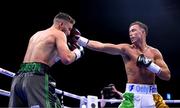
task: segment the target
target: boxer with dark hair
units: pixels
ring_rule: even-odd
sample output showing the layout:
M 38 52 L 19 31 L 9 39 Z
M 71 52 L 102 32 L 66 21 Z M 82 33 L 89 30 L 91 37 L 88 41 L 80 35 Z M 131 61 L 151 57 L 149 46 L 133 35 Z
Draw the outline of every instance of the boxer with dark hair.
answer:
M 122 56 L 125 66 L 126 73 L 127 75 L 127 79 L 126 90 L 123 96 L 124 96 L 124 101 L 120 104 L 119 108 L 145 108 L 149 107 L 154 108 L 168 108 L 168 107 L 163 100 L 163 98 L 159 95 L 157 90 L 157 86 L 155 83 L 155 78 L 156 76 L 163 80 L 167 80 L 166 81 L 170 80 L 171 76 L 170 71 L 162 56 L 161 52 L 157 49 L 151 46 L 146 43 L 146 37 L 148 34 L 148 27 L 144 24 L 142 22 L 136 21 L 132 23 L 131 22 L 129 29 L 129 36 L 132 44 L 125 43 L 119 44 L 103 43 L 98 41 L 92 40 L 90 40 L 84 37 L 77 35 L 74 37 L 77 39 L 77 43 L 89 49 L 102 52 L 113 55 L 118 55 Z

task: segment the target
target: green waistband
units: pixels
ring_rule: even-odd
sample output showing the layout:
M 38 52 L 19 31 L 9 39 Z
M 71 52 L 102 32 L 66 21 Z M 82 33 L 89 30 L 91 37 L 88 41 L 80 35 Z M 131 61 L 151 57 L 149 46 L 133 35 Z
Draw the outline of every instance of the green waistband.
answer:
M 40 72 L 41 70 L 41 65 L 42 64 L 33 62 L 31 63 L 25 63 L 21 64 L 19 72 L 26 72 L 24 73 L 29 72 Z

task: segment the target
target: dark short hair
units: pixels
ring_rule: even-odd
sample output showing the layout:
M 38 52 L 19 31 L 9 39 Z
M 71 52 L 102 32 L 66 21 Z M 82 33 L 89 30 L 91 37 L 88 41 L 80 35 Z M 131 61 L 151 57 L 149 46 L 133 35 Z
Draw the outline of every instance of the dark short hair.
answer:
M 59 19 L 62 19 L 67 21 L 73 24 L 75 24 L 75 19 L 72 18 L 69 14 L 61 12 L 59 12 L 54 18 L 54 22 Z
M 116 85 L 112 83 L 111 83 L 107 85 L 109 86 L 107 87 L 111 87 Z
M 139 21 L 134 21 L 136 22 L 131 23 L 129 27 L 133 26 L 134 25 L 138 25 L 145 30 L 147 36 L 148 32 L 148 28 L 147 25 L 146 25 L 143 23 Z

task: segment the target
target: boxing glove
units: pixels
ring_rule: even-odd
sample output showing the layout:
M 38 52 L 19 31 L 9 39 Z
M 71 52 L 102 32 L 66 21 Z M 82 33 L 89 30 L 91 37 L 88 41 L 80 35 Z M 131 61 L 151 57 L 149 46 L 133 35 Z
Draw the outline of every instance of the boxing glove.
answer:
M 137 59 L 137 66 L 142 67 L 146 67 L 149 71 L 153 73 L 160 74 L 161 70 L 161 68 L 153 62 L 152 61 L 152 60 L 144 56 L 144 54 L 140 54 Z
M 75 28 L 72 28 L 70 35 L 73 36 L 77 35 L 81 35 L 81 33 L 78 29 L 74 27 Z
M 84 55 L 84 48 L 81 46 L 77 44 L 79 43 L 70 42 L 66 43 L 68 44 L 69 49 L 75 53 L 76 55 L 76 60 L 80 58 L 80 57 Z
M 75 54 L 76 55 L 75 60 L 77 60 L 84 55 L 84 50 L 82 46 L 79 46 L 79 48 L 75 48 L 73 51 Z
M 71 31 L 71 33 L 69 37 L 71 38 L 71 40 L 75 41 L 81 46 L 86 47 L 88 42 L 90 41 L 88 39 L 81 36 L 79 35 L 81 35 L 80 31 L 76 28 L 73 28 Z

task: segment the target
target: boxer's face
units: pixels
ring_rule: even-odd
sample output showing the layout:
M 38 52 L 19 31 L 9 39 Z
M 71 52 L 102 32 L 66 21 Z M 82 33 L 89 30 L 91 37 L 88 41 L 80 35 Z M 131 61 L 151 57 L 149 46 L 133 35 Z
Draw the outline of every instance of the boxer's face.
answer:
M 131 42 L 134 43 L 142 39 L 140 38 L 143 38 L 144 34 L 144 29 L 143 29 L 138 25 L 134 24 L 136 25 L 132 25 L 129 29 L 129 34 Z
M 71 29 L 73 28 L 73 24 L 72 24 L 69 22 L 66 21 L 63 23 L 62 30 L 66 35 L 67 36 L 71 35 L 70 34 Z

